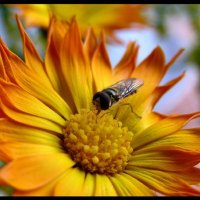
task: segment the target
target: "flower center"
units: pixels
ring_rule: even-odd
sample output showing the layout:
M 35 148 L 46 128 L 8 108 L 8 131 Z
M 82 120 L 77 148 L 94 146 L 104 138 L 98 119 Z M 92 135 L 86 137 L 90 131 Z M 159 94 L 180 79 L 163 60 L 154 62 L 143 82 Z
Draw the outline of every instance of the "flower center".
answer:
M 133 133 L 129 131 L 127 127 L 122 127 L 122 122 L 114 119 L 112 115 L 107 113 L 104 111 L 97 115 L 97 110 L 89 111 L 83 110 L 78 114 L 72 115 L 66 126 L 64 130 L 64 143 L 68 153 L 70 154 L 72 158 L 77 164 L 81 168 L 91 173 L 108 174 L 112 175 L 121 172 L 126 167 L 128 159 L 133 150 L 131 144 L 133 137 Z

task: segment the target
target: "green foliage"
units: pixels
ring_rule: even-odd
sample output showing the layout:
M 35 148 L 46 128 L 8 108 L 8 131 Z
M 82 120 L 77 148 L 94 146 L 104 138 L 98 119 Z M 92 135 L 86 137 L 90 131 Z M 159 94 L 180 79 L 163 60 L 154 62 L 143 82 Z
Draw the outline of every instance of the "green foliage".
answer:
M 1 22 L 3 26 L 3 31 L 5 35 L 2 36 L 4 40 L 8 46 L 12 51 L 17 53 L 21 58 L 23 54 L 22 51 L 21 41 L 17 38 L 20 38 L 20 35 L 17 26 L 16 21 L 14 17 L 15 16 L 11 9 L 7 7 L 4 5 L 0 5 Z
M 6 196 L 11 196 L 13 192 L 13 188 L 12 188 L 8 186 L 0 186 L 0 195 L 1 193 L 0 197 L 1 195 Z
M 13 188 L 12 188 L 8 186 L 0 186 L 0 196 L 3 196 L 1 195 L 6 196 L 10 196 L 13 192 Z M 1 168 L 4 164 L 4 162 L 2 161 L 0 161 L 0 166 Z
M 15 18 L 15 13 L 17 13 L 14 8 L 10 8 L 6 6 L 1 4 L 0 7 L 0 15 L 1 19 L 0 23 L 3 23 L 3 33 L 4 31 L 3 39 L 6 43 L 11 51 L 12 51 L 20 57 L 23 58 L 23 53 L 21 37 L 19 31 Z M 46 33 L 45 31 L 35 27 L 31 28 L 27 28 L 24 26 L 25 27 L 28 34 L 31 38 L 31 39 L 36 46 L 37 50 L 39 51 L 41 56 L 45 55 L 44 54 L 46 44 L 47 36 L 46 38 Z M 22 23 L 24 22 L 21 19 Z

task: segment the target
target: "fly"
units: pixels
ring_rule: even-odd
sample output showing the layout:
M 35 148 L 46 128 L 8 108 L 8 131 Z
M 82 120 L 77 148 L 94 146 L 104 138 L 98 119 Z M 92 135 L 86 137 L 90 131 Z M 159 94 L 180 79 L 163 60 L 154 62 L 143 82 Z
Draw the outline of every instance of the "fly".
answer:
M 96 93 L 93 97 L 93 103 L 97 108 L 99 110 L 106 110 L 114 104 L 123 99 L 137 92 L 137 89 L 141 87 L 144 83 L 145 82 L 141 79 L 135 78 L 130 78 L 128 79 L 122 80 L 116 83 L 101 91 Z

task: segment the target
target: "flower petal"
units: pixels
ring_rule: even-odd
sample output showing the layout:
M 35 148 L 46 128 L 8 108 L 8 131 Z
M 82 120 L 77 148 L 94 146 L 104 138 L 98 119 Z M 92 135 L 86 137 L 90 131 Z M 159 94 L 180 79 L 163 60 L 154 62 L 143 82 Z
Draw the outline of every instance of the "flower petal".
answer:
M 127 174 L 123 173 L 121 174 L 117 174 L 114 176 L 109 178 L 111 179 L 114 186 L 115 186 L 116 190 L 120 196 L 150 196 L 155 195 L 154 192 L 147 187 L 142 183 L 138 181 L 138 180 L 131 176 Z
M 7 76 L 4 64 L 2 56 L 0 58 L 0 78 L 6 81 L 9 81 L 9 77 Z
M 38 75 L 39 76 L 43 77 L 43 81 L 48 84 L 51 88 L 51 84 L 47 76 L 47 75 L 44 70 L 44 64 L 41 59 L 34 45 L 31 40 L 27 34 L 24 30 L 20 21 L 19 20 L 18 15 L 16 18 L 19 30 L 20 30 L 21 37 L 23 40 L 24 54 L 25 62 L 27 67 L 32 70 L 32 73 L 34 73 Z
M 135 124 L 135 126 L 128 125 L 128 127 L 130 127 L 129 129 L 135 133 L 135 134 L 141 131 L 141 130 L 145 130 L 146 129 L 152 125 L 160 121 L 161 120 L 166 118 L 167 116 L 161 114 L 156 112 L 152 112 L 147 115 L 141 118 L 140 122 L 139 120 L 137 124 Z
M 109 179 L 107 175 L 103 175 L 97 174 L 95 175 L 96 179 L 95 186 L 94 195 L 97 196 L 116 196 L 117 194 L 117 193 L 113 185 L 112 184 L 111 180 Z
M 56 178 L 66 171 L 68 169 L 74 165 L 74 163 L 66 154 L 60 153 L 50 153 L 48 154 L 42 154 L 34 156 L 20 158 L 13 161 L 8 164 L 1 169 L 0 174 L 1 178 L 5 180 L 5 182 L 13 187 L 18 189 L 21 190 L 28 190 L 37 188 L 49 183 L 52 180 Z
M 143 61 L 141 63 L 134 71 L 132 75 L 132 77 L 140 78 L 144 80 L 144 84 L 140 89 L 140 94 L 142 95 L 135 95 L 137 99 L 136 101 L 135 99 L 135 103 L 136 105 L 138 101 L 143 102 L 152 92 L 159 83 L 164 75 L 165 65 L 165 57 L 163 52 L 161 48 L 160 47 L 156 47 L 149 56 Z
M 70 26 L 69 30 L 65 36 L 61 49 L 60 53 L 61 61 L 62 72 L 65 78 L 66 83 L 65 83 L 69 89 L 77 110 L 79 113 L 82 108 L 87 108 L 89 109 L 91 105 L 92 95 L 92 77 L 91 70 L 89 66 L 86 61 L 86 56 L 84 51 L 83 50 L 83 45 L 81 39 L 76 22 L 73 20 Z
M 185 73 L 183 73 L 183 74 L 176 78 L 170 81 L 164 85 L 159 87 L 156 87 L 155 89 L 149 97 L 143 102 L 138 106 L 134 106 L 134 111 L 139 115 L 144 117 L 144 115 L 146 115 L 151 112 L 152 112 L 152 110 L 161 97 L 177 83 L 184 77 Z
M 48 145 L 34 144 L 27 143 L 23 142 L 10 142 L 8 143 L 1 143 L 1 147 L 0 148 L 1 154 L 5 154 L 3 155 L 7 157 L 6 161 L 7 160 L 12 160 L 21 158 L 26 157 L 36 156 L 42 154 L 59 153 L 63 152 L 60 147 L 58 147 L 56 148 Z
M 134 144 L 133 142 L 134 147 L 133 147 L 135 152 L 137 148 L 138 150 L 145 145 L 151 144 L 151 143 L 164 137 L 173 133 L 174 132 L 179 130 L 180 129 L 188 122 L 192 119 L 200 116 L 200 113 L 191 113 L 193 114 L 180 115 L 178 116 L 168 117 L 159 121 L 156 123 L 145 129 L 142 129 L 142 131 L 136 132 L 134 136 Z
M 63 75 L 61 67 L 61 61 L 59 61 L 63 58 L 60 58 L 61 41 L 64 39 L 64 35 L 65 35 L 68 29 L 68 25 L 65 23 L 60 22 L 62 21 L 58 21 L 54 18 L 52 18 L 48 34 L 48 39 L 45 57 L 45 69 L 52 84 L 54 88 L 62 97 L 68 104 L 73 112 L 75 112 L 75 105 L 72 98 L 71 99 L 71 94 L 68 87 L 65 82 L 65 78 Z
M 59 182 L 55 188 L 54 195 L 60 196 L 64 195 L 69 196 L 90 196 L 94 195 L 95 181 L 95 177 L 93 174 L 87 173 L 84 172 L 77 168 L 73 169 L 71 169 L 67 171 L 65 175 L 61 177 Z M 81 182 L 77 182 L 77 180 L 80 180 L 81 178 Z M 68 185 L 71 186 L 67 188 Z M 73 191 L 72 189 L 73 187 Z
M 25 91 L 13 84 L 8 83 L 0 80 L 0 92 L 2 95 L 2 102 L 7 102 L 18 110 L 25 113 L 40 117 L 56 123 L 62 126 L 66 125 L 65 124 L 65 120 L 62 117 L 45 105 L 40 101 L 33 96 L 29 94 L 29 93 Z
M 154 190 L 159 192 L 163 194 L 174 196 L 181 196 L 190 195 L 188 196 L 195 195 L 200 195 L 200 191 L 197 190 L 193 188 L 185 182 L 177 177 L 172 175 L 172 174 L 157 170 L 142 168 L 133 167 L 131 170 L 126 170 L 126 174 L 127 173 L 130 175 L 143 183 Z
M 138 151 L 134 151 L 133 155 L 129 163 L 131 165 L 149 168 L 154 169 L 158 169 L 160 170 L 165 169 L 165 171 L 177 171 L 181 172 L 182 171 L 187 170 L 194 166 L 200 162 L 200 152 L 199 148 L 200 144 L 200 128 L 195 128 L 197 129 L 181 130 L 176 132 L 147 145 Z M 187 143 L 184 141 L 188 141 Z
M 96 92 L 100 91 L 106 87 L 110 86 L 113 83 L 112 70 L 111 64 L 105 47 L 105 42 L 103 36 L 101 38 L 102 40 L 96 49 L 96 50 L 94 53 L 94 55 L 92 61 L 92 68 L 93 76 L 95 84 L 94 92 L 96 93 Z
M 84 50 L 86 53 L 90 61 L 91 59 L 92 61 L 92 58 L 94 54 L 95 50 L 97 47 L 97 41 L 96 37 L 92 28 L 89 28 L 85 39 L 84 46 Z
M 133 72 L 136 66 L 136 61 L 138 53 L 139 46 L 134 42 L 130 42 L 127 47 L 126 51 L 123 56 L 119 62 L 113 70 L 113 75 L 116 81 L 116 82 L 121 80 L 129 78 Z
M 82 188 L 82 196 L 90 196 L 94 195 L 95 181 L 95 176 L 93 174 L 87 173 L 86 174 L 86 175 L 83 187 Z
M 136 107 L 148 98 L 152 93 L 161 80 L 165 74 L 167 70 L 176 59 L 182 52 L 183 51 L 182 49 L 168 62 L 170 63 L 165 64 L 165 57 L 163 52 L 161 48 L 157 46 L 152 52 L 145 60 L 141 62 L 141 64 L 137 67 L 136 68 L 132 75 L 132 77 L 140 78 L 144 80 L 144 84 L 140 89 L 138 93 L 138 95 L 133 95 L 134 99 L 133 101 L 132 99 L 132 104 Z
M 53 195 L 53 191 L 58 180 L 56 179 L 43 186 L 36 189 L 25 191 L 21 190 L 17 190 L 13 192 L 13 196 L 51 196 Z
M 57 136 L 53 134 L 51 134 L 43 130 L 31 127 L 32 126 L 26 126 L 15 122 L 8 119 L 0 119 L 0 131 L 1 129 L 0 141 L 1 143 L 14 142 L 20 142 L 42 144 L 46 145 L 53 146 L 56 148 L 60 147 L 60 138 Z
M 26 126 L 10 121 L 7 119 L 1 119 L 0 122 L 0 128 L 1 132 L 0 139 L 0 152 L 1 156 L 0 157 L 5 161 L 11 160 L 16 158 L 22 155 L 22 156 L 26 156 L 28 152 L 28 154 L 36 152 L 36 154 L 40 153 L 42 151 L 41 150 L 38 145 L 48 146 L 55 149 L 61 149 L 60 143 L 60 139 L 56 136 L 45 131 L 28 126 Z M 33 147 L 33 149 L 28 146 L 35 145 L 36 145 L 37 143 L 37 146 L 35 150 Z M 24 146 L 25 144 L 26 148 Z
M 182 172 L 180 171 L 179 173 L 175 172 L 174 175 L 178 176 L 181 179 L 186 181 L 190 184 L 193 185 L 197 185 L 199 184 L 200 176 L 200 169 L 195 167 L 191 168 L 187 169 L 189 170 L 185 170 Z
M 45 82 L 42 77 L 39 77 L 30 70 L 27 67 L 21 59 L 11 52 L 5 46 L 1 45 L 0 44 L 2 50 L 2 54 L 4 58 L 9 57 L 9 61 L 11 69 L 11 73 L 9 73 L 9 78 L 14 79 L 13 83 L 14 82 L 16 83 L 25 90 L 43 102 L 56 111 L 65 118 L 68 119 L 70 114 L 71 114 L 71 111 L 69 107 L 63 99 L 57 94 L 53 88 L 49 86 L 49 83 Z
M 57 196 L 81 196 L 83 195 L 82 192 L 83 187 L 85 178 L 85 172 L 77 168 L 71 168 L 66 171 L 64 175 L 60 180 L 56 186 L 54 190 L 54 195 Z M 91 193 L 90 195 L 92 195 Z
M 3 41 L 1 37 L 0 38 L 0 49 L 2 61 L 3 65 L 0 66 L 1 70 L 1 71 L 5 71 L 6 75 L 3 77 L 2 78 L 7 81 L 12 81 L 10 82 L 16 83 L 12 70 L 12 66 L 7 54 L 5 50 L 3 50 L 7 48 L 7 47 L 5 43 Z
M 190 168 L 194 166 L 200 162 L 200 152 L 182 149 L 175 146 L 160 146 L 162 147 L 148 148 L 138 152 L 138 151 L 134 152 L 132 156 L 129 161 L 129 165 L 134 166 L 145 168 L 161 170 L 162 171 L 163 170 L 167 172 L 176 171 L 176 172 L 183 171 Z
M 175 145 L 181 147 L 185 149 L 197 151 L 199 151 L 200 143 L 200 128 L 195 128 L 191 129 L 187 129 L 178 131 L 175 133 L 171 135 L 169 135 L 164 138 L 163 138 L 161 142 L 163 146 L 166 145 Z M 156 142 L 153 143 L 156 145 Z M 185 142 L 186 141 L 188 142 Z
M 145 150 L 149 151 L 152 148 L 161 148 L 170 146 L 174 146 L 185 149 L 185 150 L 197 152 L 199 151 L 200 141 L 200 128 L 194 128 L 192 129 L 187 129 L 178 131 L 164 137 L 160 140 L 154 142 L 149 145 L 148 146 L 148 147 L 143 150 L 147 151 Z M 185 142 L 187 139 L 187 143 Z
M 26 125 L 35 127 L 37 128 L 41 128 L 50 131 L 54 131 L 54 132 L 62 134 L 63 133 L 62 128 L 61 126 L 57 125 L 57 124 L 45 119 L 35 116 L 24 113 L 19 112 L 21 111 L 15 111 L 17 110 L 13 109 L 11 105 L 5 105 L 1 102 L 0 101 L 0 106 L 4 113 L 13 120 L 17 122 L 19 122 Z

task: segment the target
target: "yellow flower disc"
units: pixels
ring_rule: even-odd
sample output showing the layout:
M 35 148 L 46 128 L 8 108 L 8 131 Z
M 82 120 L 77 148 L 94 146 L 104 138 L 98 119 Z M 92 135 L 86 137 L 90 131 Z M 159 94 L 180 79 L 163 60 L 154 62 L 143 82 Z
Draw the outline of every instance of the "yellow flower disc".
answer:
M 133 133 L 129 131 L 127 127 L 123 127 L 121 122 L 113 118 L 113 116 L 107 113 L 100 113 L 98 116 L 96 111 L 90 111 L 82 110 L 80 114 L 72 115 L 64 131 L 64 138 L 65 146 L 68 152 L 79 167 L 91 173 L 108 174 L 113 174 L 121 172 L 125 168 L 127 164 L 128 159 L 133 150 L 131 146 L 131 143 L 133 139 Z

